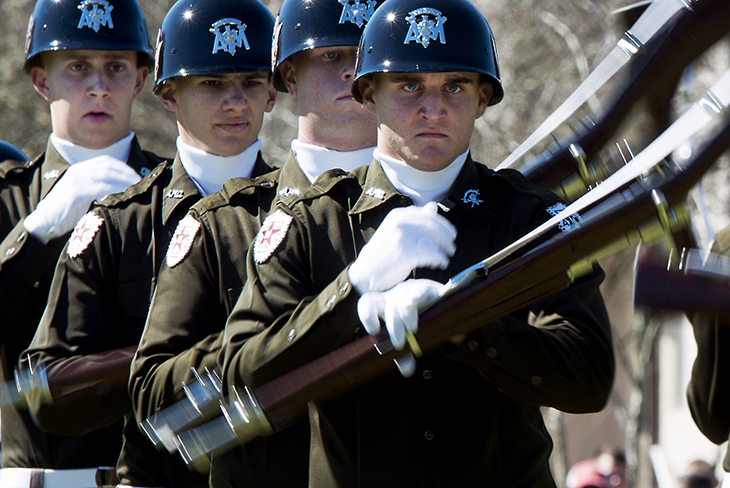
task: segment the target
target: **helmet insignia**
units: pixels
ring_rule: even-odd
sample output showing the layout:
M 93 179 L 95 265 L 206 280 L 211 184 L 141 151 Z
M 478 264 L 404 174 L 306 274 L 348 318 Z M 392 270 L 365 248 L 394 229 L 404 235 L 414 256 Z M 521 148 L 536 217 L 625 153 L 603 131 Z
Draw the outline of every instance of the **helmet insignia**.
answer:
M 114 29 L 111 13 L 114 7 L 105 0 L 84 0 L 77 7 L 82 13 L 77 28 L 80 29 L 87 27 L 91 28 L 97 33 L 101 26 L 105 26 L 109 29 Z
M 446 22 L 447 18 L 443 16 L 441 12 L 432 8 L 420 8 L 410 12 L 405 19 L 410 25 L 403 44 L 409 44 L 412 40 L 427 48 L 432 40 L 439 40 L 441 44 L 446 44 L 445 35 L 442 25 Z
M 340 17 L 339 24 L 344 24 L 347 22 L 351 22 L 361 28 L 367 21 L 369 21 L 375 10 L 377 3 L 375 0 L 369 0 L 365 3 L 361 3 L 359 0 L 355 0 L 354 4 L 350 3 L 350 0 L 337 0 L 344 6 Z
M 239 20 L 232 18 L 225 18 L 213 23 L 209 31 L 215 35 L 214 46 L 212 51 L 213 55 L 222 50 L 229 53 L 234 56 L 236 52 L 236 48 L 241 48 L 250 49 L 248 41 L 245 35 L 246 24 L 244 24 Z

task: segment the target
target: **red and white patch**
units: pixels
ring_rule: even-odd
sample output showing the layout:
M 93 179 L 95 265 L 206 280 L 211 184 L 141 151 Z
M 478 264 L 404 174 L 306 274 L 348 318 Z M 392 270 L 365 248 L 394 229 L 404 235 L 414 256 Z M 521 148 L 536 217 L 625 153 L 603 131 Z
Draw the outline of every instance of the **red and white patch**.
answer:
M 103 222 L 102 218 L 92 212 L 89 212 L 82 217 L 76 225 L 71 235 L 68 243 L 67 252 L 71 258 L 75 258 L 81 254 L 89 245 L 93 240 L 100 227 Z
M 167 265 L 172 268 L 181 262 L 185 257 L 190 249 L 196 234 L 201 224 L 190 215 L 186 215 L 178 224 L 169 245 L 166 256 Z
M 292 216 L 288 215 L 278 209 L 277 211 L 266 218 L 254 242 L 254 258 L 256 262 L 260 264 L 266 261 L 283 240 L 287 232 L 292 221 Z

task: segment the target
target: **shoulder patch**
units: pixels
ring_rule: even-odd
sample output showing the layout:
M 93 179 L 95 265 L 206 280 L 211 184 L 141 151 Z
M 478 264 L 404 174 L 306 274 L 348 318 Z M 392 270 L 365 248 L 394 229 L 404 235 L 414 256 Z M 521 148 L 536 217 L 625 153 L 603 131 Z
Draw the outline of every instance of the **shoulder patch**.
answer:
M 267 217 L 257 235 L 254 244 L 254 260 L 260 264 L 266 261 L 283 240 L 288 230 L 293 217 L 278 210 Z
M 201 224 L 190 215 L 186 215 L 178 224 L 169 245 L 166 256 L 166 260 L 168 267 L 172 268 L 181 262 L 185 257 L 190 249 L 195 236 Z
M 563 232 L 568 232 L 575 228 L 580 227 L 582 219 L 578 214 L 574 213 L 567 218 L 561 221 L 558 225 L 559 229 Z M 553 217 L 559 214 L 567 208 L 564 203 L 558 202 L 547 208 L 546 209 L 547 213 Z
M 67 250 L 68 255 L 73 259 L 80 255 L 88 246 L 92 241 L 104 220 L 93 212 L 88 212 L 76 225 L 69 239 Z

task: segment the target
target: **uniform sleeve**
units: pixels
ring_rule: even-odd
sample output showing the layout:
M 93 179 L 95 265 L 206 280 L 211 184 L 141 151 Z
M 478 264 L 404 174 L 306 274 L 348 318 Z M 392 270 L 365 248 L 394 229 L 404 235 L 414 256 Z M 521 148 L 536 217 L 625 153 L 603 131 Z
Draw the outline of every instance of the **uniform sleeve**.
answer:
M 466 340 L 458 348 L 447 343 L 442 349 L 453 359 L 471 365 L 488 381 L 494 384 L 507 396 L 521 403 L 551 407 L 573 413 L 597 412 L 603 408 L 611 391 L 615 368 L 609 319 L 599 289 L 605 273 L 599 269 L 577 281 L 569 288 L 532 305 L 484 326 L 468 335 Z
M 21 310 L 25 298 L 44 274 L 54 267 L 65 242 L 65 238 L 54 239 L 46 245 L 25 230 L 22 220 L 4 237 L 0 247 L 0 308 L 3 312 L 0 318 L 0 329 L 4 335 L 8 332 L 13 320 Z
M 129 390 L 135 406 L 135 414 L 140 423 L 165 405 L 181 387 L 184 383 L 192 378 L 191 368 L 217 367 L 216 361 L 226 317 L 226 309 L 221 302 L 215 247 L 205 227 L 201 225 L 194 238 L 190 249 L 183 260 L 172 267 L 163 262 L 158 275 L 158 281 L 145 327 L 136 356 L 132 363 Z
M 359 326 L 356 314 L 356 304 L 359 296 L 347 279 L 347 258 L 333 249 L 331 253 L 321 247 L 318 254 L 327 258 L 321 263 L 312 261 L 310 250 L 313 242 L 320 247 L 328 245 L 315 240 L 328 238 L 325 232 L 320 232 L 312 242 L 306 229 L 318 227 L 302 224 L 303 216 L 293 221 L 279 247 L 259 263 L 255 261 L 253 248 L 249 250 L 247 261 L 248 278 L 241 296 L 226 324 L 224 346 L 220 360 L 224 383 L 229 386 L 245 385 L 252 387 L 265 383 L 352 341 Z
M 45 363 L 49 372 L 77 369 L 87 355 L 113 350 L 126 345 L 121 338 L 122 331 L 117 330 L 120 316 L 124 313 L 116 306 L 115 293 L 110 284 L 116 282 L 112 237 L 114 230 L 111 226 L 111 218 L 105 216 L 92 239 L 76 258 L 69 255 L 69 244 L 63 251 L 57 265 L 47 307 L 32 343 L 22 357 L 28 356 L 32 360 Z M 64 435 L 78 435 L 115 422 L 132 409 L 126 389 L 126 381 L 100 380 L 94 395 L 74 394 L 54 399 L 54 403 L 46 404 L 36 399 L 30 402 L 29 409 L 40 428 L 52 433 Z
M 727 441 L 730 434 L 730 392 L 730 358 L 725 354 L 730 347 L 730 317 L 698 313 L 690 316 L 698 349 L 687 390 L 687 398 L 691 414 L 700 431 L 710 440 L 718 445 Z

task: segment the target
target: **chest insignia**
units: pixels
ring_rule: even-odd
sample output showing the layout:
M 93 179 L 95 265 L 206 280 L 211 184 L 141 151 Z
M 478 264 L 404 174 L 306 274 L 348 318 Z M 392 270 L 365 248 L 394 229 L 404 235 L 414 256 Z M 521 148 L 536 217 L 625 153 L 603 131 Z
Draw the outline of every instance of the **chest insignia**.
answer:
M 184 195 L 184 191 L 181 189 L 169 189 L 165 194 L 165 198 L 182 199 Z
M 300 194 L 300 190 L 297 188 L 283 187 L 279 192 L 280 196 L 285 197 L 289 197 L 293 195 L 299 196 L 298 195 Z
M 466 204 L 470 204 L 472 209 L 476 205 L 480 205 L 484 201 L 478 198 L 479 194 L 479 190 L 472 189 L 467 191 L 466 191 L 462 198 L 462 202 Z
M 559 229 L 563 232 L 568 232 L 575 228 L 579 227 L 582 220 L 579 214 L 573 214 L 565 219 L 561 221 L 558 225 Z M 545 209 L 549 214 L 554 217 L 564 210 L 565 210 L 566 206 L 562 203 L 557 203 Z
M 283 240 L 287 232 L 292 221 L 292 216 L 286 214 L 279 210 L 266 218 L 254 242 L 254 258 L 256 262 L 260 264 L 266 261 L 272 254 Z
M 385 200 L 386 193 L 384 190 L 376 188 L 369 188 L 365 193 L 365 195 L 381 200 Z
M 60 174 L 59 170 L 55 169 L 53 170 L 48 171 L 43 175 L 43 179 L 47 180 L 52 179 L 58 178 L 59 174 Z
M 190 249 L 196 234 L 201 224 L 190 215 L 186 215 L 178 224 L 169 245 L 166 256 L 166 260 L 168 267 L 172 268 L 181 262 L 185 257 Z
M 102 218 L 92 212 L 88 212 L 76 225 L 70 237 L 67 249 L 68 256 L 73 259 L 80 255 L 89 245 L 93 240 L 100 227 L 103 222 Z

